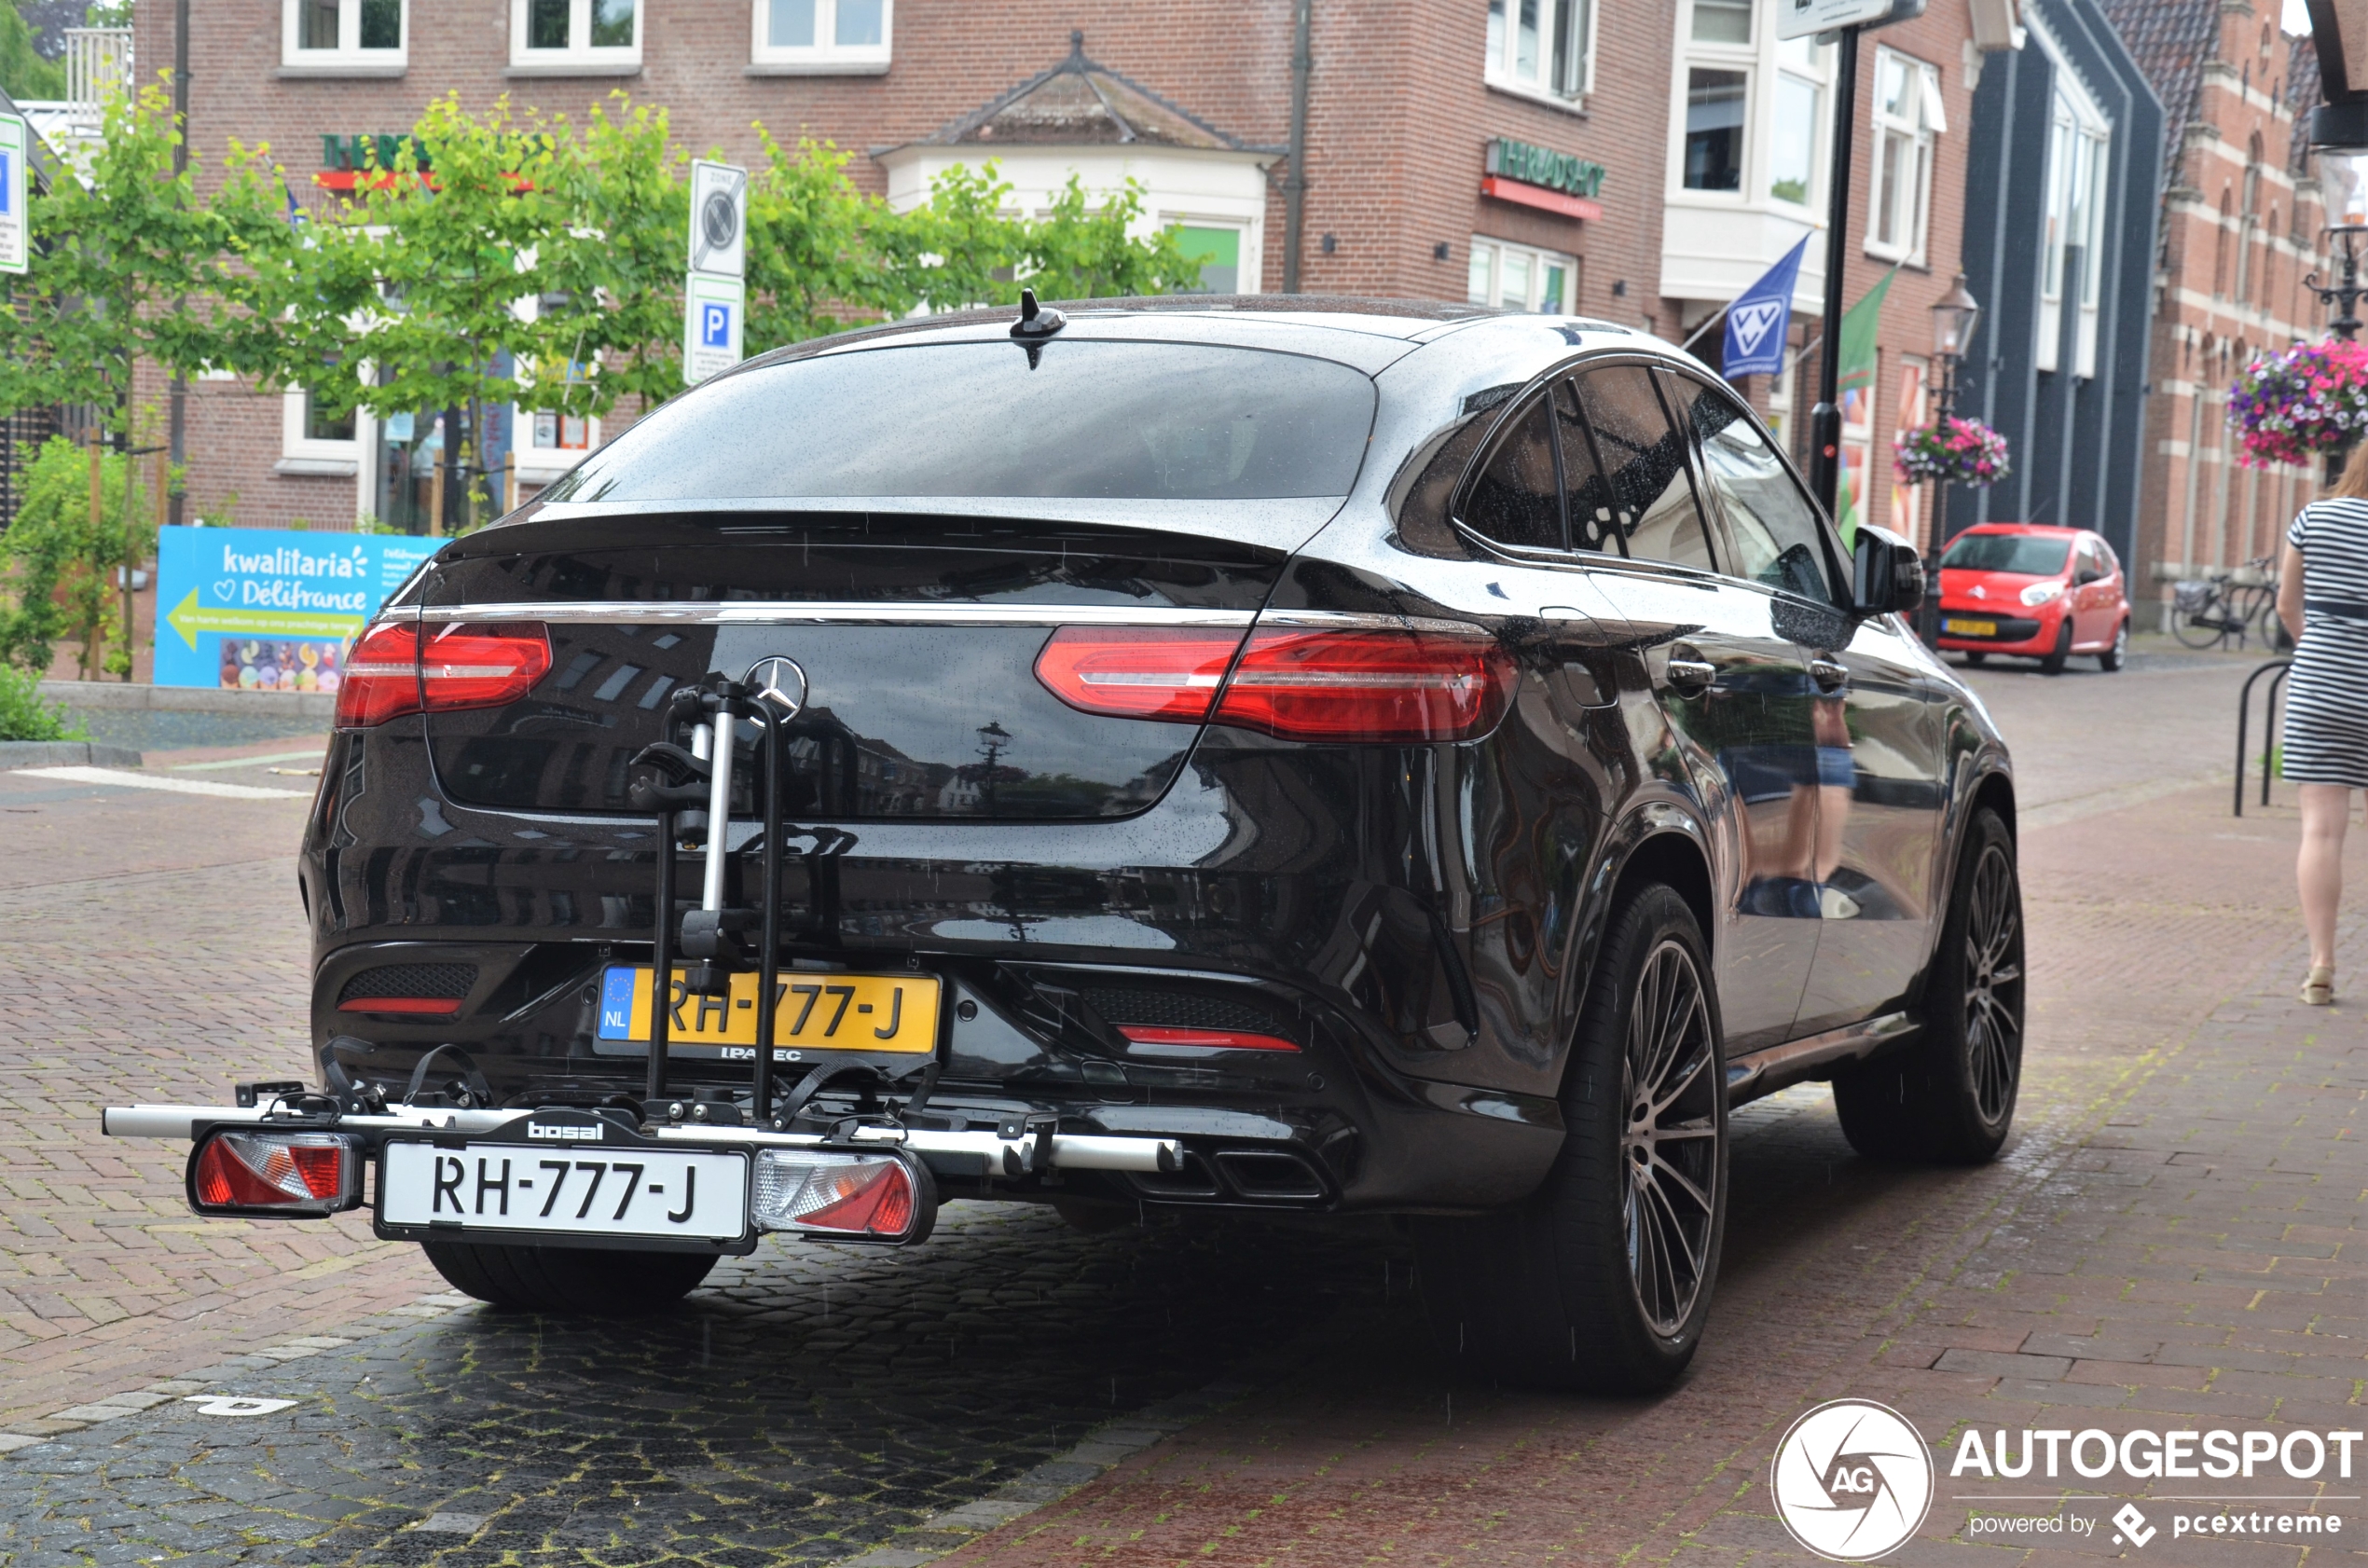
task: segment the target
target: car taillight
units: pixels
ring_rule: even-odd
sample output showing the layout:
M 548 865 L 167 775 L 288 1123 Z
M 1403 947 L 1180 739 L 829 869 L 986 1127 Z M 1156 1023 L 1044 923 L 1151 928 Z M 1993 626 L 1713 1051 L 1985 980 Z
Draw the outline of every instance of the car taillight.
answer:
M 813 1232 L 819 1239 L 906 1243 L 925 1240 L 933 1227 L 937 1205 L 934 1184 L 926 1168 L 896 1153 L 855 1153 L 803 1148 L 761 1150 L 755 1176 L 752 1206 L 759 1228 Z
M 1232 723 L 1283 738 L 1337 742 L 1413 742 L 1468 739 L 1492 728 L 1508 705 L 1517 676 L 1513 661 L 1494 637 L 1483 631 L 1387 629 L 1343 631 L 1277 629 L 1255 631 L 1245 648 L 1236 633 L 1212 629 L 1097 628 L 1070 626 L 1056 631 L 1038 656 L 1036 675 L 1061 700 L 1083 711 L 1164 722 Z
M 411 622 L 381 623 L 367 628 L 348 653 L 337 695 L 336 724 L 341 728 L 368 727 L 420 709 L 417 626 Z
M 1278 629 L 1256 632 L 1226 683 L 1214 720 L 1285 738 L 1322 742 L 1416 742 L 1466 740 L 1492 729 L 1509 703 L 1518 675 L 1512 658 L 1494 637 L 1476 628 L 1468 632 L 1410 629 L 1343 632 Z
M 365 727 L 415 712 L 447 711 L 501 706 L 528 695 L 552 665 L 547 631 L 541 624 L 446 625 L 425 629 L 408 622 L 381 624 L 367 630 L 351 652 L 339 694 L 337 722 L 340 727 Z
M 1067 626 L 1057 630 L 1039 653 L 1035 668 L 1039 681 L 1066 703 L 1089 713 L 1197 723 L 1205 718 L 1242 639 L 1240 631 L 1194 628 L 1108 628 Z
M 193 1148 L 186 1182 L 192 1210 L 201 1215 L 275 1213 L 295 1216 L 326 1215 L 351 1208 L 359 1204 L 361 1155 L 358 1141 L 347 1135 L 320 1132 L 255 1132 L 221 1129 L 209 1134 Z

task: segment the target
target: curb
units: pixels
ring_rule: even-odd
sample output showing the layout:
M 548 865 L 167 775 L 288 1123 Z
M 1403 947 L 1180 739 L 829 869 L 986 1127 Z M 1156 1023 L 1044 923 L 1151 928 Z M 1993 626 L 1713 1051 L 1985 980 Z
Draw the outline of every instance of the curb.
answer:
M 75 765 L 102 765 L 136 768 L 142 765 L 142 752 L 129 748 L 81 741 L 0 741 L 0 771 L 38 766 Z
M 170 687 L 110 681 L 44 681 L 38 685 L 41 697 L 78 712 L 140 710 L 227 713 L 334 719 L 337 695 L 319 692 L 271 692 L 198 687 Z

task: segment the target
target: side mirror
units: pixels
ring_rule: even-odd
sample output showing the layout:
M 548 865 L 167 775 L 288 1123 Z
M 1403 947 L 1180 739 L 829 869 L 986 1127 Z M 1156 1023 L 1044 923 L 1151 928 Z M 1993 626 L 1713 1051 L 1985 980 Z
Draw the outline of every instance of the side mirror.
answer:
M 1924 563 L 1913 545 L 1889 530 L 1863 524 L 1857 528 L 1853 557 L 1852 612 L 1862 615 L 1910 612 L 1921 602 L 1926 593 Z
M 2106 573 L 2092 568 L 2084 568 L 2077 572 L 2075 578 L 2075 586 L 2086 585 L 2102 580 Z

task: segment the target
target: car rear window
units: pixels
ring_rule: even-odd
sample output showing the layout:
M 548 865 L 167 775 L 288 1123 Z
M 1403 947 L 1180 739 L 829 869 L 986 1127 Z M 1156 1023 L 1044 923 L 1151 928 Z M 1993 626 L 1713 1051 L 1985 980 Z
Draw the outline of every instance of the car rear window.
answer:
M 2059 574 L 2064 569 L 2071 542 L 2063 537 L 1998 533 L 1969 533 L 1961 536 L 1946 550 L 1940 564 L 1944 570 L 1989 571 L 2044 576 Z
M 1336 362 L 1254 350 L 1186 344 L 1053 340 L 1035 355 L 1010 342 L 919 345 L 827 355 L 740 373 L 664 406 L 545 492 L 545 501 L 673 501 L 914 496 L 1233 500 L 1345 496 L 1364 457 L 1376 401 L 1370 378 Z

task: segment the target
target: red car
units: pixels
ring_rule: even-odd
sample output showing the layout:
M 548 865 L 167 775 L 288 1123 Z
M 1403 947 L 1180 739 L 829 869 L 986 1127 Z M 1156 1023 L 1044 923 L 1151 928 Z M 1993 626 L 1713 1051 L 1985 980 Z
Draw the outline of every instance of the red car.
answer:
M 2073 653 L 2094 653 L 2105 672 L 2119 670 L 2127 653 L 2131 614 L 2122 566 L 2104 539 L 2089 530 L 2009 522 L 1979 524 L 1954 538 L 1939 560 L 1939 649 L 1962 651 L 1976 665 L 1992 653 L 2039 658 L 2044 672 L 2059 673 Z

